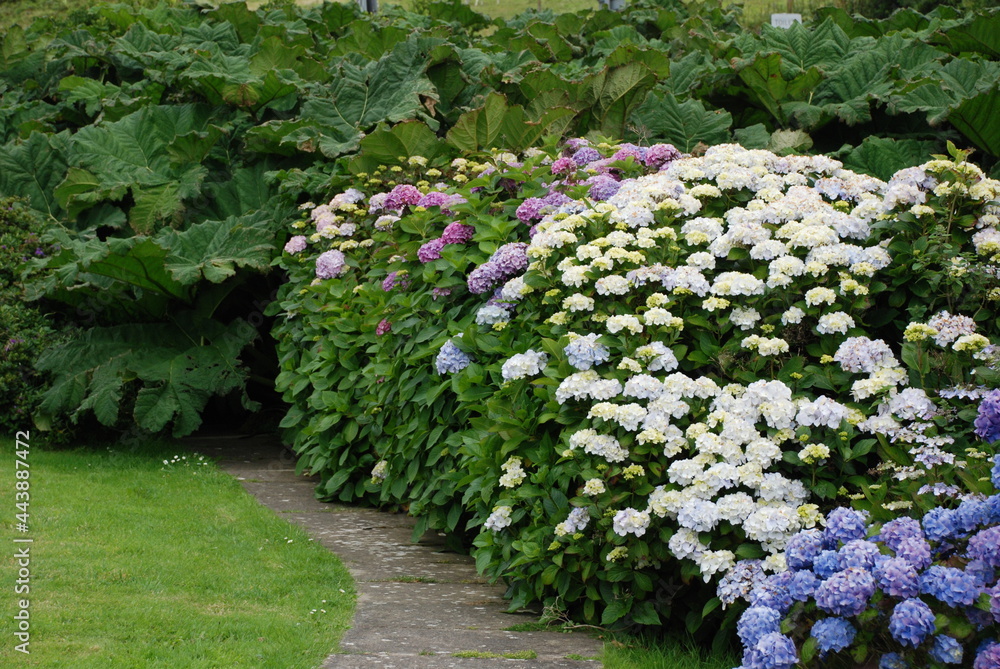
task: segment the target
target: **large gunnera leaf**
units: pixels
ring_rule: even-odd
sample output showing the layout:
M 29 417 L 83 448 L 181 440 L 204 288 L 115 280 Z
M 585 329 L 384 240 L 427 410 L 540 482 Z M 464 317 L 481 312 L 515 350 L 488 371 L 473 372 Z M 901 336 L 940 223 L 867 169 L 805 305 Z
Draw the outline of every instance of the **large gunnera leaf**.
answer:
M 15 140 L 0 148 L 0 195 L 27 197 L 33 208 L 56 219 L 63 211 L 54 193 L 55 187 L 64 179 L 67 170 L 68 132 L 50 136 L 34 131 L 25 141 L 19 142 Z
M 726 111 L 708 111 L 700 101 L 689 99 L 680 104 L 672 94 L 663 94 L 653 91 L 632 115 L 630 121 L 633 130 L 648 142 L 666 142 L 672 144 L 682 151 L 690 151 L 699 143 L 710 145 L 729 141 L 729 129 L 732 124 L 732 116 Z

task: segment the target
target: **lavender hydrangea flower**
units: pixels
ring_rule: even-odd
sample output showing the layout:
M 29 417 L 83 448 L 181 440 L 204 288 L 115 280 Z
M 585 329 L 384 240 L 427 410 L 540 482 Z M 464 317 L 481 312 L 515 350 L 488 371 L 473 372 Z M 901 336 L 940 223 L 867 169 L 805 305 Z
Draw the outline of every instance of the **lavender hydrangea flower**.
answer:
M 661 170 L 675 160 L 679 159 L 682 155 L 680 151 L 670 144 L 656 144 L 649 148 L 644 159 L 646 165 L 657 170 Z
M 923 539 L 924 537 L 920 522 L 915 519 L 903 516 L 905 517 L 896 518 L 885 523 L 881 528 L 879 534 L 876 539 L 892 550 L 896 551 L 901 540 L 907 538 L 915 537 Z
M 975 560 L 980 560 L 994 568 L 1000 568 L 1000 526 L 994 526 L 979 532 L 970 538 L 968 544 L 968 555 Z
M 921 575 L 920 580 L 921 591 L 952 607 L 963 606 L 970 606 L 975 603 L 982 589 L 974 576 L 969 574 L 958 568 L 935 565 L 930 567 Z
M 826 527 L 824 531 L 824 537 L 828 547 L 835 547 L 838 542 L 846 543 L 852 540 L 865 538 L 867 529 L 865 517 L 861 512 L 845 507 L 839 507 L 831 512 L 826 519 Z
M 930 656 L 937 661 L 946 664 L 961 664 L 963 657 L 963 648 L 959 642 L 953 637 L 945 635 L 940 635 L 935 638 L 934 643 L 929 652 Z
M 917 647 L 928 636 L 934 632 L 935 626 L 935 617 L 929 606 L 919 599 L 911 598 L 898 603 L 894 608 L 889 620 L 889 631 L 893 638 L 902 645 Z
M 588 146 L 584 146 L 576 151 L 571 157 L 578 166 L 586 166 L 590 163 L 601 159 L 601 154 L 595 149 Z
M 988 443 L 992 443 L 1000 439 L 1000 389 L 996 389 L 989 392 L 982 400 L 978 409 L 978 414 L 974 422 L 975 434 Z
M 441 240 L 446 244 L 463 244 L 469 242 L 472 238 L 475 232 L 474 226 L 464 224 L 457 222 L 453 222 L 446 226 L 441 236 Z
M 814 595 L 816 589 L 820 583 L 820 579 L 812 572 L 807 570 L 795 571 L 792 577 L 788 584 L 788 592 L 791 598 L 796 601 L 806 601 Z
M 389 292 L 398 286 L 401 290 L 405 290 L 410 284 L 410 278 L 405 272 L 393 271 L 388 274 L 382 283 L 382 291 Z
M 780 613 L 784 614 L 791 608 L 793 601 L 786 582 L 792 577 L 790 572 L 783 573 L 770 576 L 765 582 L 752 590 L 750 594 L 750 605 L 757 607 L 766 607 L 776 610 Z
M 991 588 L 986 590 L 986 592 L 989 596 L 990 612 L 996 622 L 1000 623 L 1000 582 Z
M 439 374 L 452 373 L 456 373 L 466 368 L 471 362 L 471 358 L 460 349 L 450 338 L 441 348 L 435 360 L 436 369 Z
M 876 584 L 872 574 L 862 569 L 853 567 L 846 570 L 836 573 L 818 587 L 815 594 L 816 604 L 818 608 L 833 614 L 843 616 L 851 616 L 858 615 L 867 608 L 868 601 L 876 590 Z
M 752 648 L 766 634 L 780 631 L 780 625 L 782 617 L 779 611 L 763 606 L 751 606 L 743 612 L 737 624 L 737 634 L 746 648 Z
M 997 669 L 1000 665 L 1000 644 L 995 643 L 991 643 L 982 648 L 978 653 L 972 669 Z
M 839 569 L 842 570 L 852 567 L 862 568 L 869 571 L 874 567 L 876 559 L 880 554 L 878 546 L 869 541 L 861 539 L 856 539 L 845 543 L 838 553 L 838 559 Z
M 787 566 L 792 570 L 808 569 L 812 568 L 813 562 L 823 549 L 823 542 L 822 533 L 815 529 L 808 529 L 799 532 L 790 539 L 786 547 L 785 552 Z
M 346 270 L 346 259 L 343 253 L 338 250 L 329 250 L 320 255 L 316 261 L 315 270 L 316 278 L 323 279 L 333 278 L 338 276 Z
M 541 198 L 531 197 L 524 200 L 516 209 L 516 216 L 523 224 L 528 222 L 542 218 L 540 211 L 545 204 Z
M 609 199 L 617 193 L 621 186 L 617 180 L 608 175 L 595 175 L 585 182 L 591 186 L 588 193 L 590 198 L 597 201 L 603 201 Z
M 716 593 L 724 606 L 734 603 L 738 599 L 745 599 L 756 586 L 764 582 L 766 577 L 760 560 L 739 560 L 734 567 L 720 580 Z
M 438 238 L 425 243 L 417 250 L 417 257 L 420 262 L 425 264 L 441 258 L 441 251 L 446 243 L 443 238 Z
M 986 523 L 986 506 L 983 501 L 976 499 L 967 499 L 962 501 L 957 510 L 956 508 L 954 517 L 956 528 L 963 533 L 969 533 L 974 531 Z
M 291 254 L 295 254 L 299 253 L 305 249 L 307 245 L 307 238 L 301 235 L 297 235 L 290 238 L 284 247 L 284 252 Z
M 570 157 L 561 157 L 553 162 L 551 166 L 551 171 L 554 175 L 570 173 L 575 173 L 578 168 L 578 165 L 574 159 Z
M 900 540 L 896 549 L 896 556 L 904 559 L 914 566 L 918 570 L 926 568 L 931 562 L 931 550 L 929 544 L 925 540 L 914 537 Z
M 400 210 L 405 206 L 410 205 L 416 205 L 421 200 L 422 195 L 416 187 L 408 184 L 400 184 L 393 188 L 385 200 L 384 207 L 389 209 Z
M 856 636 L 857 630 L 845 619 L 838 617 L 830 617 L 816 621 L 811 630 L 810 635 L 817 640 L 817 646 L 821 652 L 821 657 L 827 653 L 840 651 L 850 646 Z
M 890 652 L 881 656 L 878 669 L 909 669 L 909 665 L 902 656 L 894 652 Z
M 502 246 L 495 252 L 487 262 L 470 272 L 467 281 L 470 292 L 480 294 L 492 289 L 501 282 L 523 272 L 528 267 L 527 243 L 510 243 Z
M 376 336 L 382 336 L 390 332 L 391 332 L 391 322 L 387 319 L 383 319 L 377 324 L 375 332 Z
M 993 466 L 991 470 L 991 481 L 994 488 L 1000 490 L 1000 454 L 994 455 Z
M 886 593 L 896 598 L 904 599 L 916 597 L 920 593 L 919 576 L 916 568 L 903 558 L 895 557 L 883 561 L 874 569 L 873 574 L 879 586 Z
M 824 579 L 829 578 L 839 570 L 839 556 L 836 551 L 824 550 L 817 555 L 813 562 L 813 570 L 815 574 Z

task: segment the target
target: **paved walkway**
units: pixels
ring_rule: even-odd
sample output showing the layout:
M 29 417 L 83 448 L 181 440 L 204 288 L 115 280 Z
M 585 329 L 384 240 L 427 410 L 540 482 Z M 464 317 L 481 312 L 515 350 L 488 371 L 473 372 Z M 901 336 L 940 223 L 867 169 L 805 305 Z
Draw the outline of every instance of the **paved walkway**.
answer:
M 598 669 L 601 643 L 585 634 L 542 631 L 511 632 L 511 626 L 537 621 L 532 615 L 504 613 L 503 588 L 490 585 L 476 573 L 472 558 L 445 551 L 439 538 L 431 534 L 415 544 L 410 540 L 414 520 L 404 515 L 317 501 L 313 492 L 316 479 L 295 475 L 295 459 L 272 437 L 187 438 L 184 443 L 193 450 L 214 458 L 263 504 L 306 530 L 315 540 L 338 555 L 355 579 L 358 597 L 353 627 L 341 638 L 341 650 L 327 659 L 321 669 L 486 669 L 523 667 L 533 669 Z

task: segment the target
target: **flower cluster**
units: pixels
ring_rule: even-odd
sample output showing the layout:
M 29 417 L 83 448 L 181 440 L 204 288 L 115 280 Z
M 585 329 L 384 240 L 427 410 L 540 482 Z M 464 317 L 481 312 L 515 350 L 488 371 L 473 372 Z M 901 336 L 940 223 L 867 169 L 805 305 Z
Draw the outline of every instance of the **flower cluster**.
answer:
M 765 656 L 761 641 L 767 634 L 779 633 L 784 620 L 787 632 L 782 642 L 803 667 L 861 644 L 863 654 L 879 649 L 879 666 L 904 669 L 930 666 L 931 661 L 943 664 L 961 664 L 964 656 L 975 656 L 975 666 L 993 666 L 992 626 L 1000 622 L 1000 586 L 997 569 L 1000 565 L 1000 493 L 983 500 L 966 500 L 956 511 L 940 510 L 956 518 L 946 523 L 949 531 L 941 533 L 941 514 L 927 514 L 921 521 L 904 516 L 880 525 L 868 523 L 860 512 L 842 507 L 828 515 L 826 529 L 803 531 L 790 539 L 785 555 L 788 571 L 759 579 L 738 594 L 750 602 L 736 627 L 744 647 L 743 669 L 752 669 L 791 666 Z M 731 603 L 734 599 L 731 585 L 718 592 Z M 1000 455 L 993 462 L 1000 469 Z M 951 631 L 960 629 L 958 639 Z

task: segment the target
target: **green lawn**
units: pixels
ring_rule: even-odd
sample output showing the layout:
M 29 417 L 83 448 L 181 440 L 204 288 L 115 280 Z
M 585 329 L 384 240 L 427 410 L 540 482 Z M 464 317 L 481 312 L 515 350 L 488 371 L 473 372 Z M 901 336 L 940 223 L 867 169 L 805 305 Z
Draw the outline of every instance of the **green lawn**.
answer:
M 2 524 L 4 595 L 0 609 L 8 630 L 20 597 L 30 598 L 30 656 L 15 651 L 11 634 L 0 647 L 0 666 L 113 669 L 246 667 L 284 669 L 317 667 L 336 646 L 353 615 L 354 595 L 351 578 L 337 558 L 247 495 L 236 481 L 212 465 L 196 465 L 191 455 L 180 464 L 163 465 L 181 452 L 174 446 L 153 443 L 137 453 L 84 450 L 53 452 L 32 450 L 29 455 L 29 534 L 15 533 L 15 484 L 13 443 L 0 442 Z M 30 537 L 30 594 L 16 596 L 12 593 L 18 568 L 13 555 L 14 538 Z
M 639 638 L 622 637 L 619 641 L 613 641 L 605 643 L 603 659 L 604 669 L 732 669 L 740 664 L 739 657 L 726 655 L 711 655 L 681 641 L 665 640 L 655 640 Z

